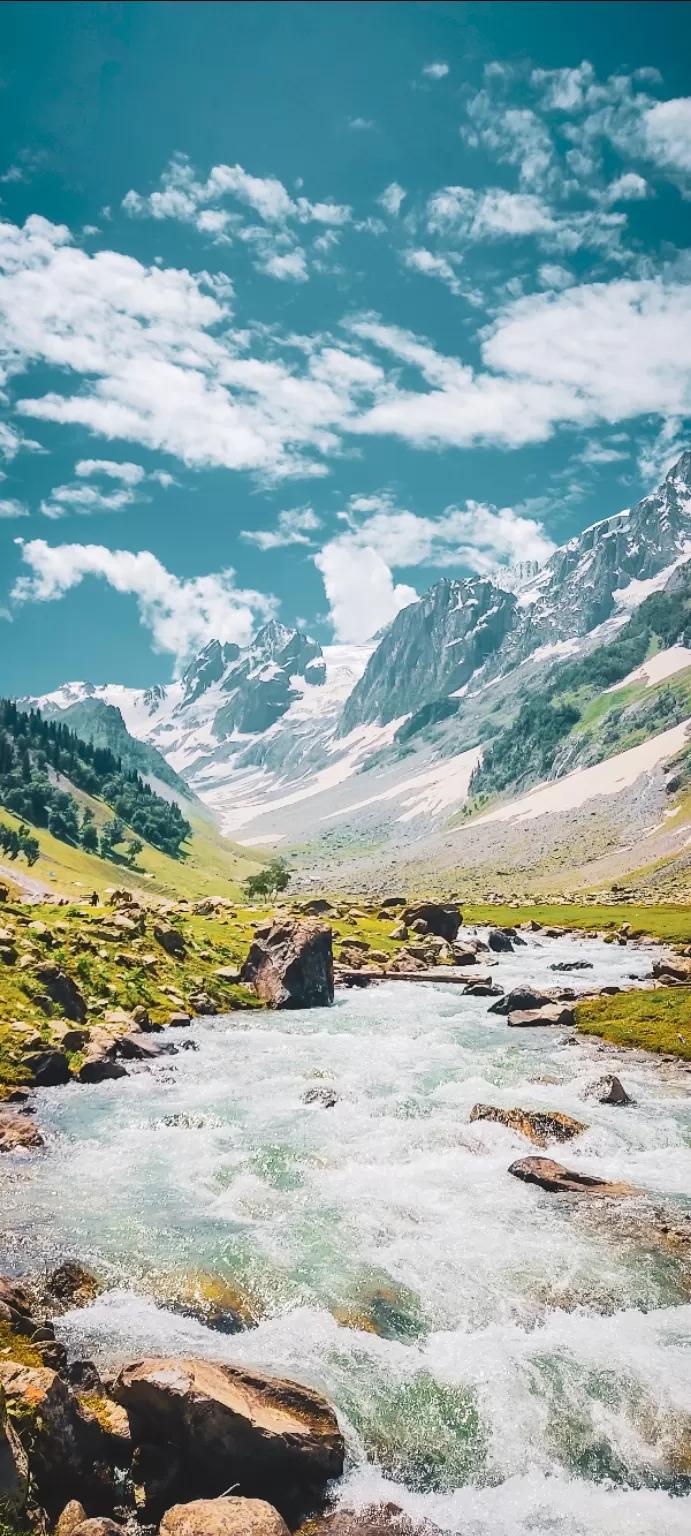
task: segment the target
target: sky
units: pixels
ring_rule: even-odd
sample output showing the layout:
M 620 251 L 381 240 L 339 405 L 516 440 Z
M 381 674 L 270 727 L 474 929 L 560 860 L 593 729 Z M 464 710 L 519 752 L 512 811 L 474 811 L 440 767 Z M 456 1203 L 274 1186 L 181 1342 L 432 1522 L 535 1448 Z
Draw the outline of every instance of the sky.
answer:
M 650 491 L 688 443 L 691 408 L 691 95 L 691 7 L 686 3 L 357 3 L 203 3 L 4 2 L 0 27 L 0 694 L 39 694 L 75 679 L 143 686 L 177 677 L 211 637 L 243 644 L 273 615 L 326 643 L 364 643 L 442 576 L 486 575 L 502 565 L 547 558 L 557 544 Z

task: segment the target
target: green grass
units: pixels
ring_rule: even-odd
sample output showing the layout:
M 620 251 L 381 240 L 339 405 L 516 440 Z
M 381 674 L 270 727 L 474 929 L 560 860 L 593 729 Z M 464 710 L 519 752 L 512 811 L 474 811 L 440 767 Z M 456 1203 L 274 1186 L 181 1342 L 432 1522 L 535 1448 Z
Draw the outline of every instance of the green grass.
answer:
M 491 924 L 499 926 L 515 925 L 533 919 L 546 926 L 581 929 L 591 931 L 616 930 L 624 923 L 628 923 L 634 932 L 666 943 L 679 944 L 691 944 L 691 906 L 671 905 L 644 906 L 633 903 L 622 903 L 602 905 L 553 904 L 536 902 L 525 906 L 481 904 L 463 904 L 464 919 L 468 923 Z
M 620 1046 L 636 1047 L 655 1053 L 666 1053 L 691 1061 L 691 987 L 675 987 L 653 992 L 629 992 L 610 997 L 586 1001 L 578 1005 L 576 1013 L 578 1031 L 582 1034 L 598 1036 Z

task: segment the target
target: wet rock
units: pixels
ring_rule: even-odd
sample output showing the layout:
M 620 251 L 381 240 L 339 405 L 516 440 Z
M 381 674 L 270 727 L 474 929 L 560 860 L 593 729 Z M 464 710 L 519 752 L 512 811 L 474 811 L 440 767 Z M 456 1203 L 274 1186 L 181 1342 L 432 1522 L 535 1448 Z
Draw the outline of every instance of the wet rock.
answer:
M 4 1520 L 14 1517 L 13 1524 L 24 1508 L 28 1494 L 29 1480 L 28 1458 L 9 1416 L 5 1392 L 0 1385 L 0 1510 L 4 1516 Z
M 43 1147 L 43 1138 L 32 1121 L 27 1115 L 0 1107 L 0 1153 L 11 1152 L 22 1149 L 31 1150 Z
M 259 1301 L 235 1281 L 198 1272 L 167 1275 L 156 1291 L 166 1306 L 187 1316 L 196 1317 L 208 1327 L 225 1334 L 233 1334 L 255 1325 L 260 1321 L 263 1309 Z
M 127 1060 L 136 1060 L 145 1061 L 154 1060 L 163 1055 L 176 1054 L 177 1047 L 171 1042 L 146 1039 L 142 1039 L 139 1034 L 128 1033 L 118 1037 L 117 1044 L 117 1054 Z
M 67 1260 L 52 1272 L 45 1285 L 45 1297 L 54 1313 L 62 1312 L 86 1306 L 100 1294 L 103 1288 L 101 1283 L 95 1275 L 75 1260 Z
M 426 1326 L 419 1298 L 413 1291 L 394 1281 L 383 1279 L 375 1282 L 368 1281 L 360 1285 L 357 1294 L 350 1303 L 332 1308 L 332 1315 L 340 1326 L 362 1331 L 386 1339 L 407 1342 L 417 1339 L 425 1332 Z
M 538 989 L 528 984 L 522 984 L 511 989 L 500 1002 L 492 1005 L 488 1012 L 503 1015 L 507 1015 L 514 1011 L 527 1011 L 553 1005 L 554 1001 L 553 993 Z
M 426 1520 L 418 1521 L 412 1519 L 395 1503 L 383 1503 L 356 1511 L 342 1510 L 310 1520 L 297 1531 L 296 1536 L 444 1536 L 440 1529 Z
M 146 1007 L 142 1005 L 137 1005 L 132 1012 L 132 1019 L 138 1030 L 145 1032 L 159 1032 L 162 1027 L 159 1023 L 152 1020 Z
M 564 973 L 582 970 L 593 969 L 593 963 L 585 960 L 576 960 L 572 961 L 564 961 L 551 963 L 550 968 L 552 971 Z
M 100 1042 L 94 1043 L 90 1046 L 78 1071 L 78 1078 L 80 1082 L 87 1084 L 97 1084 L 108 1080 L 120 1078 L 127 1075 L 125 1066 L 115 1059 L 116 1051 L 116 1042 L 111 1039 L 107 1044 Z
M 513 952 L 513 942 L 511 936 L 500 929 L 494 929 L 489 932 L 488 937 L 489 948 L 494 952 L 501 953 L 509 953 Z
M 135 1448 L 131 1463 L 131 1477 L 134 1501 L 139 1518 L 147 1522 L 157 1522 L 178 1495 L 181 1471 L 180 1455 L 174 1445 L 167 1443 L 162 1445 L 145 1442 Z
M 405 909 L 402 914 L 402 922 L 415 931 L 415 924 L 422 920 L 426 925 L 425 931 L 438 936 L 450 942 L 455 940 L 462 921 L 462 916 L 457 906 L 434 903 L 422 903 Z
M 568 1169 L 548 1158 L 532 1157 L 513 1162 L 508 1171 L 514 1176 L 526 1182 L 533 1183 L 550 1192 L 569 1192 L 581 1194 L 601 1196 L 626 1196 L 639 1194 L 640 1191 L 627 1184 L 611 1182 L 573 1170 Z
M 155 939 L 169 956 L 183 958 L 186 951 L 184 936 L 178 929 L 170 925 L 156 924 L 153 929 L 153 934 Z
M 77 1527 L 86 1521 L 87 1517 L 84 1507 L 77 1499 L 68 1501 L 57 1522 L 55 1530 L 55 1536 L 72 1536 Z
M 611 1074 L 603 1077 L 585 1089 L 586 1096 L 595 1098 L 598 1102 L 605 1104 L 624 1105 L 631 1105 L 633 1101 L 624 1088 L 620 1080 L 616 1075 Z
M 42 1050 L 28 1054 L 24 1057 L 24 1064 L 31 1074 L 32 1084 L 37 1087 L 51 1087 L 65 1085 L 71 1080 L 69 1066 L 65 1052 L 58 1048 L 47 1048 Z
M 104 1389 L 99 1372 L 94 1362 L 86 1359 L 80 1359 L 69 1362 L 65 1372 L 65 1379 L 75 1392 L 99 1395 L 103 1395 Z
M 201 991 L 190 995 L 190 1005 L 195 1014 L 213 1016 L 219 1012 L 218 1005 L 212 996 L 207 991 Z
M 34 974 L 53 1003 L 61 1007 L 66 1018 L 73 1022 L 83 1023 L 86 1018 L 87 1010 L 84 998 L 73 980 L 54 963 L 46 962 L 35 966 Z
M 242 981 L 253 986 L 260 999 L 272 1008 L 304 1008 L 326 1006 L 333 1002 L 334 988 L 332 933 L 330 926 L 311 920 L 302 922 L 287 920 L 272 926 L 266 936 L 255 938 L 241 971 Z
M 675 982 L 688 983 L 691 979 L 691 959 L 685 959 L 680 956 L 673 960 L 669 959 L 657 960 L 653 962 L 652 973 L 654 977 L 664 982 Z
M 455 943 L 452 948 L 453 961 L 455 965 L 464 966 L 473 965 L 478 963 L 478 953 L 475 947 L 463 944 Z
M 214 1499 L 199 1499 L 186 1504 L 175 1505 L 165 1513 L 160 1526 L 161 1536 L 289 1536 L 288 1529 L 278 1511 L 263 1499 L 252 1499 L 237 1497 L 225 1497 Z
M 334 1089 L 324 1086 L 316 1086 L 308 1089 L 302 1094 L 302 1102 L 308 1105 L 315 1104 L 325 1108 L 333 1108 L 338 1101 L 338 1095 Z
M 4 1276 L 0 1276 L 0 1303 L 9 1308 L 16 1317 L 26 1323 L 28 1327 L 22 1327 L 17 1331 L 30 1332 L 36 1325 L 32 1320 L 35 1303 L 32 1295 L 28 1289 L 19 1282 Z
M 575 1010 L 571 1005 L 558 1003 L 544 1006 L 536 1010 L 515 1010 L 508 1013 L 507 1021 L 508 1027 L 520 1027 L 571 1026 L 575 1024 Z
M 545 1146 L 551 1140 L 565 1142 L 587 1129 L 584 1124 L 561 1112 L 533 1111 L 517 1108 L 507 1109 L 476 1103 L 470 1114 L 470 1121 L 487 1120 L 497 1122 L 527 1137 L 540 1146 Z
M 478 978 L 478 980 L 470 983 L 463 988 L 463 994 L 478 997 L 494 997 L 502 995 L 504 990 L 500 984 L 493 983 L 488 979 L 482 978 Z
M 181 1010 L 172 1012 L 169 1016 L 167 1022 L 169 1027 L 180 1028 L 189 1027 L 191 1023 L 191 1015 Z
M 284 1497 L 297 1486 L 305 1491 L 343 1473 L 344 1444 L 333 1409 L 320 1394 L 293 1381 L 275 1378 L 243 1368 L 204 1360 L 152 1358 L 134 1361 L 122 1368 L 112 1388 L 112 1396 L 130 1411 L 138 1426 L 138 1440 L 170 1441 L 181 1453 L 187 1485 L 209 1494 L 224 1492 L 231 1483 L 239 1483 L 239 1493 Z
M 113 1490 L 112 1473 L 107 1464 L 103 1432 L 93 1415 L 86 1415 L 68 1385 L 53 1369 L 25 1367 L 12 1362 L 0 1363 L 0 1383 L 4 1388 L 9 1406 L 16 1416 L 19 1432 L 29 1456 L 30 1472 L 43 1502 L 53 1506 L 58 1499 L 79 1498 L 100 1508 L 112 1508 Z

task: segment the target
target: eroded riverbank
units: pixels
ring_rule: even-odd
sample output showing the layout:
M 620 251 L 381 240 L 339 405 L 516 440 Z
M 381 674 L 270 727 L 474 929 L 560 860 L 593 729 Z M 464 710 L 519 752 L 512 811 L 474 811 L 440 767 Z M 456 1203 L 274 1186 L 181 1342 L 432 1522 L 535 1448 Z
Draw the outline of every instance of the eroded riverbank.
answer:
M 691 1313 L 687 1272 L 677 1256 L 645 1242 L 639 1225 L 521 1184 L 507 1174 L 511 1161 L 533 1150 L 525 1138 L 497 1124 L 469 1119 L 475 1102 L 561 1111 L 588 1127 L 558 1156 L 583 1172 L 639 1185 L 672 1214 L 691 1208 L 691 1079 L 681 1065 L 621 1054 L 558 1029 L 513 1031 L 480 1000 L 449 987 L 385 983 L 343 996 L 327 1011 L 223 1016 L 192 1025 L 189 1050 L 116 1083 L 49 1090 L 39 1096 L 46 1152 L 0 1163 L 5 1268 L 24 1270 L 76 1255 L 104 1278 L 108 1288 L 94 1304 L 57 1322 L 69 1350 L 112 1365 L 139 1352 L 198 1355 L 249 1363 L 315 1384 L 336 1404 L 349 1446 L 345 1495 L 360 1503 L 386 1496 L 454 1531 L 517 1536 L 536 1531 L 674 1533 L 687 1529 L 691 1464 Z M 650 950 L 536 936 L 512 955 L 499 955 L 493 972 L 506 988 L 522 981 L 554 985 L 553 964 L 577 958 L 593 964 L 578 984 L 619 985 L 650 970 Z M 231 1336 L 175 1309 L 212 1282 L 246 1298 L 258 1325 Z M 618 1072 L 635 1103 L 624 1108 L 596 1103 L 586 1089 L 610 1068 Z M 329 1088 L 332 1108 L 311 1095 L 313 1088 Z

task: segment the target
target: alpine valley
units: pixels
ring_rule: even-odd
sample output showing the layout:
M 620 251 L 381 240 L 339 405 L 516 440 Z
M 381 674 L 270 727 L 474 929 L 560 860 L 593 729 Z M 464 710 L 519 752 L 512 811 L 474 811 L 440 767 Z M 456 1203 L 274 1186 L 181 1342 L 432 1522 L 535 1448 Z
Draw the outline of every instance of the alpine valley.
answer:
M 276 850 L 289 859 L 302 884 L 374 891 L 392 883 L 430 884 L 442 891 L 511 896 L 632 889 L 640 900 L 676 897 L 691 892 L 691 748 L 686 741 L 691 715 L 691 452 L 685 452 L 657 490 L 629 509 L 594 524 L 555 552 L 547 562 L 498 571 L 490 577 L 444 578 L 408 607 L 368 646 L 320 645 L 274 620 L 260 629 L 247 649 L 212 641 L 175 684 L 136 691 L 114 683 L 70 682 L 40 699 L 18 701 L 68 725 L 84 740 L 109 747 L 165 796 L 193 797 L 211 812 L 222 833 L 249 847 Z

